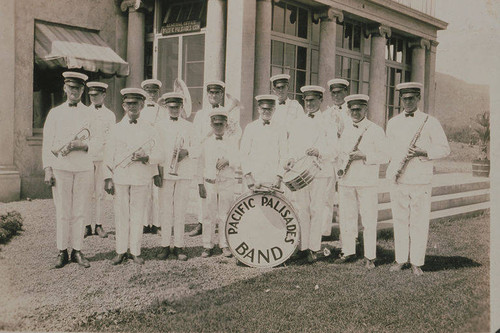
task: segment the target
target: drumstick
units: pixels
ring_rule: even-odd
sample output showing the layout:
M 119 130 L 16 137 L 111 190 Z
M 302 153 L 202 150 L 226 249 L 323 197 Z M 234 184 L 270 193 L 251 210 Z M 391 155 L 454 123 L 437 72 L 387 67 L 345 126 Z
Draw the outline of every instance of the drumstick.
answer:
M 284 191 L 280 190 L 276 188 L 261 184 L 260 187 L 266 188 L 270 191 L 277 192 L 283 194 L 284 194 Z M 258 189 L 255 190 L 258 191 Z

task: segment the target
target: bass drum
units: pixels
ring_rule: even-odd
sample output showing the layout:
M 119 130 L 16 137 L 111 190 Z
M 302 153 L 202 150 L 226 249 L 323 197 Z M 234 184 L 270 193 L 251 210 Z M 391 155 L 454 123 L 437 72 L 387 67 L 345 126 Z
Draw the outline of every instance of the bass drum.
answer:
M 225 226 L 225 233 L 229 248 L 234 256 L 242 263 L 251 267 L 266 268 L 278 266 L 290 258 L 298 246 L 300 238 L 300 228 L 297 214 L 290 202 L 284 196 L 274 192 L 257 191 L 244 193 L 234 203 L 229 212 Z

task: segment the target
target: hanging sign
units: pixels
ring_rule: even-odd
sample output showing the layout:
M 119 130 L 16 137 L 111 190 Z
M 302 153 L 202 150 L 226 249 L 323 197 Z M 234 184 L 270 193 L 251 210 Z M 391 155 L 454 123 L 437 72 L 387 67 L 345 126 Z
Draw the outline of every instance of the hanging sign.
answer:
M 201 30 L 201 21 L 197 20 L 191 20 L 193 21 L 188 21 L 176 23 L 168 23 L 163 25 L 161 29 L 162 36 L 163 35 L 169 35 L 187 33 L 192 32 L 196 32 Z

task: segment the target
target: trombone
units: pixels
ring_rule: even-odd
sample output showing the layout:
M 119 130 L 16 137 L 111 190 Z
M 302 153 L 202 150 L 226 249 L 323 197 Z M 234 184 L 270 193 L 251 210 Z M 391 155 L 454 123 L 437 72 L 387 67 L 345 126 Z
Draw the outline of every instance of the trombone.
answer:
M 64 156 L 68 155 L 71 151 L 69 147 L 72 141 L 77 140 L 84 141 L 82 140 L 87 140 L 90 136 L 90 131 L 88 128 L 88 124 L 86 124 L 78 130 L 75 135 L 71 136 L 71 139 L 60 147 L 59 149 L 51 150 L 51 151 L 55 156 L 56 157 L 60 156 L 58 155 Z
M 141 145 L 130 152 L 119 162 L 112 167 L 108 166 L 107 164 L 108 169 L 112 172 L 118 168 L 118 167 L 125 168 L 129 166 L 134 162 L 137 162 L 133 158 L 135 154 L 142 150 L 150 150 L 154 147 L 156 143 L 154 139 L 150 138 Z
M 178 176 L 178 164 L 179 164 L 178 160 L 180 151 L 182 148 L 184 144 L 184 139 L 181 135 L 177 135 L 174 146 L 174 148 L 171 161 L 169 167 L 169 174 L 174 176 Z

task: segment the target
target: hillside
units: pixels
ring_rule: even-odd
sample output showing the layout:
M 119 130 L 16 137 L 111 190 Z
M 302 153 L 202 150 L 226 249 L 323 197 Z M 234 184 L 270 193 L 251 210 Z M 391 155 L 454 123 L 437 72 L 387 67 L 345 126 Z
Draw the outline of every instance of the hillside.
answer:
M 476 114 L 488 111 L 490 107 L 489 88 L 487 85 L 482 85 L 470 84 L 462 80 L 446 74 L 436 72 L 436 88 L 435 115 L 445 127 L 458 129 L 459 128 L 469 127 L 471 120 Z

